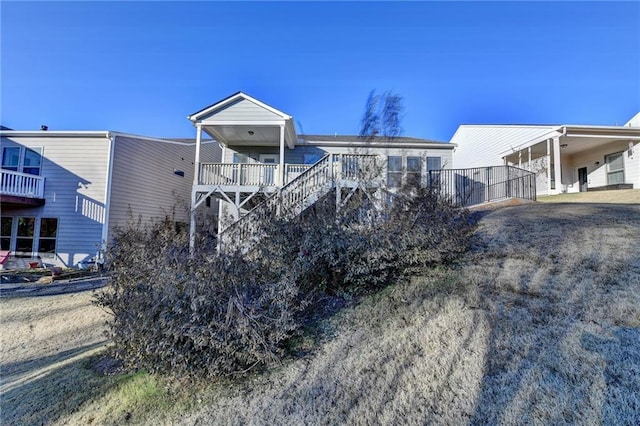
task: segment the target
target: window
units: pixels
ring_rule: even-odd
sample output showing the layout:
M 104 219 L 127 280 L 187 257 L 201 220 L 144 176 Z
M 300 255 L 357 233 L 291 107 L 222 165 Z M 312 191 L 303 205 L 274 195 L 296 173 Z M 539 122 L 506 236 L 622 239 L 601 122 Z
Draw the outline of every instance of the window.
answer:
M 25 173 L 35 175 L 40 175 L 41 159 L 42 159 L 41 152 L 41 148 L 34 148 L 36 149 L 27 148 L 25 151 L 23 163 L 23 168 L 22 172 Z
M 428 157 L 426 158 L 427 168 L 427 179 L 428 177 L 430 184 L 432 180 L 433 179 L 437 179 L 437 176 L 432 176 L 438 174 L 434 173 L 428 173 L 434 171 L 435 172 L 441 170 L 442 166 L 441 161 L 441 157 Z
M 303 163 L 306 164 L 312 164 L 310 165 L 317 163 L 323 157 L 322 153 L 304 153 L 303 156 Z
M 20 147 L 3 147 L 2 165 L 2 169 L 10 170 L 14 171 L 18 171 L 20 155 Z
M 35 218 L 31 217 L 19 217 L 18 222 L 16 244 L 16 255 L 26 255 L 31 256 L 33 249 L 33 245 L 35 226 Z
M 41 164 L 42 160 L 42 148 L 24 148 L 24 151 L 19 147 L 3 147 L 2 166 L 3 169 L 35 175 L 40 175 Z
M 610 185 L 624 183 L 624 165 L 623 152 L 617 152 L 619 153 L 610 154 L 605 156 L 605 161 L 607 164 L 607 184 Z
M 12 233 L 13 217 L 1 217 L 0 242 L 0 250 L 10 250 L 11 237 Z
M 56 239 L 57 235 L 58 219 L 52 218 L 42 218 L 40 224 L 40 231 L 38 249 L 39 254 L 43 257 L 54 257 L 56 250 Z
M 406 178 L 407 185 L 412 186 L 419 186 L 421 183 L 421 179 L 422 161 L 421 157 L 413 157 L 409 156 L 411 157 L 407 157 Z
M 402 157 L 398 156 L 389 156 L 387 163 L 387 171 L 388 173 L 387 186 L 394 188 L 395 187 L 400 187 L 402 184 Z

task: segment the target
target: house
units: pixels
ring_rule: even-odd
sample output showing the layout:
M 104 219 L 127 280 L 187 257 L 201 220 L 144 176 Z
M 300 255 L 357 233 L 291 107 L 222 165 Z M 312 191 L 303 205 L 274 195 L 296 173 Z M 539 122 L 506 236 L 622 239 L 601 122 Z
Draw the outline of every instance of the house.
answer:
M 271 203 L 273 208 L 290 211 L 302 211 L 322 196 L 335 189 L 338 197 L 345 196 L 366 178 L 389 188 L 396 188 L 406 183 L 425 182 L 429 171 L 452 167 L 454 144 L 407 137 L 381 137 L 363 138 L 356 136 L 326 135 L 305 135 L 297 133 L 293 117 L 242 92 L 238 92 L 187 117 L 196 128 L 195 168 L 192 195 L 192 212 L 191 231 L 195 232 L 195 212 L 209 196 L 220 200 L 219 223 L 218 230 L 222 232 L 240 222 L 248 223 L 250 219 L 242 220 L 250 211 L 254 212 Z M 216 140 L 222 146 L 222 163 L 210 163 L 202 158 L 200 149 L 203 133 Z
M 1 130 L 1 176 L 0 180 L 1 222 L 1 249 L 12 253 L 17 261 L 38 258 L 43 264 L 72 267 L 91 259 L 112 236 L 114 227 L 124 225 L 130 218 L 147 220 L 175 214 L 175 221 L 187 224 L 189 219 L 189 198 L 193 177 L 193 160 L 195 153 L 195 141 L 159 139 L 108 131 L 29 131 Z M 218 144 L 209 141 L 201 142 L 199 148 L 201 160 L 210 162 L 218 160 L 220 153 Z M 217 206 L 213 205 L 204 213 L 214 215 L 217 211 Z
M 640 113 L 623 126 L 557 125 L 460 125 L 450 141 L 457 145 L 455 156 L 457 167 L 472 168 L 504 164 L 513 165 L 536 173 L 537 179 L 536 185 L 538 194 L 553 194 L 604 189 L 627 188 L 640 188 Z

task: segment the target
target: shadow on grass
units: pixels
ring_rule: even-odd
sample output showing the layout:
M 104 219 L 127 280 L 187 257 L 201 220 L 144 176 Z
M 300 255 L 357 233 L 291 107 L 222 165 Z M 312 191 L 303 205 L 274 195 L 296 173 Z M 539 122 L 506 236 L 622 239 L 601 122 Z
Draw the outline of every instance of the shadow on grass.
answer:
M 483 379 L 474 414 L 470 420 L 471 424 L 567 423 L 640 424 L 640 330 L 635 327 L 620 327 L 628 308 L 622 305 L 625 294 L 638 297 L 640 278 L 637 255 L 640 251 L 640 207 L 619 207 L 614 210 L 608 205 L 558 205 L 552 206 L 529 206 L 496 212 L 497 229 L 484 230 L 486 238 L 493 239 L 478 266 L 490 275 L 481 287 L 484 301 L 492 312 Z M 637 317 L 638 310 L 633 308 L 630 312 Z
M 76 410 L 85 402 L 103 395 L 116 383 L 117 378 L 96 374 L 92 369 L 92 364 L 105 343 L 96 343 L 50 356 L 14 364 L 9 366 L 15 371 L 6 377 L 3 369 L 3 389 L 0 395 L 3 425 L 50 424 L 63 415 Z

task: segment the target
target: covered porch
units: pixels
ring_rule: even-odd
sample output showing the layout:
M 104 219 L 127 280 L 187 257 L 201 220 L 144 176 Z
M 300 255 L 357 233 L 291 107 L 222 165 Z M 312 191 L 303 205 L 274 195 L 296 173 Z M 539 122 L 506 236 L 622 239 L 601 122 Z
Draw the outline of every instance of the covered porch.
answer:
M 562 193 L 581 192 L 602 188 L 619 186 L 626 187 L 640 187 L 640 162 L 638 158 L 638 144 L 640 140 L 640 132 L 639 128 L 598 126 L 561 126 L 545 135 L 517 146 L 506 152 L 500 153 L 505 165 L 513 165 L 530 171 L 536 174 L 536 184 L 539 195 L 553 195 Z
M 191 201 L 191 230 L 195 232 L 195 210 L 210 197 L 218 198 L 231 207 L 233 217 L 237 220 L 246 211 L 305 171 L 309 166 L 285 163 L 286 151 L 295 149 L 297 136 L 292 117 L 242 92 L 238 92 L 187 117 L 196 129 L 196 149 L 194 163 L 195 167 Z M 202 159 L 201 152 L 203 133 L 211 137 L 220 145 L 222 152 L 221 162 L 209 162 Z M 252 157 L 241 153 L 248 150 L 258 153 Z

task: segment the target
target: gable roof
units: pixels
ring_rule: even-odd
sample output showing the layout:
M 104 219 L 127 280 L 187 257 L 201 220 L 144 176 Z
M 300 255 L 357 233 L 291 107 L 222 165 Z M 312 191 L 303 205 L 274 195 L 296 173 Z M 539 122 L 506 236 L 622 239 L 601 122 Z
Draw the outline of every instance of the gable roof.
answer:
M 260 101 L 241 91 L 239 91 L 219 101 L 192 114 L 187 117 L 190 121 L 195 122 L 214 113 L 218 110 L 222 109 L 231 104 L 239 100 L 243 99 L 261 107 L 266 110 L 280 117 L 284 120 L 289 120 L 292 118 L 290 115 L 276 109 Z

